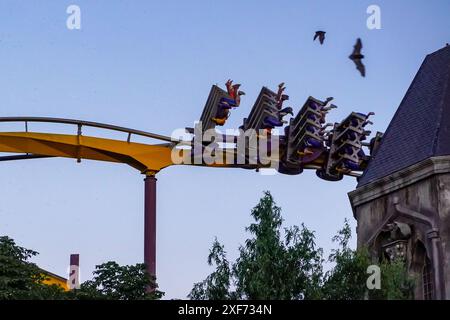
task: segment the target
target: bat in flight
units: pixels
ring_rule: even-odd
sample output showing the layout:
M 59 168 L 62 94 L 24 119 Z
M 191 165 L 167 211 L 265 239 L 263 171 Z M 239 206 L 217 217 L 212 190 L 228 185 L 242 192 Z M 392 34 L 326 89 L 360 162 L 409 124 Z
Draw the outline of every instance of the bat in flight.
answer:
M 362 43 L 360 38 L 358 38 L 355 45 L 352 53 L 349 57 L 355 64 L 357 69 L 361 74 L 361 76 L 365 77 L 365 67 L 363 63 L 362 62 L 362 58 L 363 60 L 364 56 L 361 52 L 362 47 Z
M 325 33 L 327 32 L 323 31 L 316 31 L 314 36 L 313 41 L 315 41 L 318 37 L 319 39 L 319 41 L 321 45 L 322 45 L 325 39 Z

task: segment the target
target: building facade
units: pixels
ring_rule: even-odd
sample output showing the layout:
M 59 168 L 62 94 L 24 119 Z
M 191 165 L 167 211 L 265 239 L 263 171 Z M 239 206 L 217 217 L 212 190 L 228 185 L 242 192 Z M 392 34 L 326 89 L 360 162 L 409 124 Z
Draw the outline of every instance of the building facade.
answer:
M 415 299 L 450 299 L 450 46 L 446 46 L 426 57 L 383 136 L 355 190 L 348 193 L 357 225 L 358 247 L 367 246 L 374 259 L 404 259 L 409 271 L 416 278 Z

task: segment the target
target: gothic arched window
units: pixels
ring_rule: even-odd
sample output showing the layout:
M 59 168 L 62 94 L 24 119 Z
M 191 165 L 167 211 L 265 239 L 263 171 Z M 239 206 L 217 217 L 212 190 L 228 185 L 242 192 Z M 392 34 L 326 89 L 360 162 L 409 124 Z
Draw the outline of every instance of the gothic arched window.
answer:
M 432 269 L 431 264 L 428 258 L 425 258 L 425 262 L 423 268 L 422 275 L 423 295 L 423 299 L 426 300 L 432 300 L 433 298 L 433 288 L 432 273 Z

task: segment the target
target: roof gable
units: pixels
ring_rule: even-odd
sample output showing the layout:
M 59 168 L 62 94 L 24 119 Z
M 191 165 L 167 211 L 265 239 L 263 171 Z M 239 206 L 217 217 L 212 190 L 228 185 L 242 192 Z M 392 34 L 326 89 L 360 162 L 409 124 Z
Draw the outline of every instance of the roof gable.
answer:
M 450 46 L 446 46 L 426 57 L 400 104 L 383 137 L 377 152 L 369 163 L 367 168 L 359 180 L 358 187 L 369 183 L 428 158 L 441 155 L 450 155 Z

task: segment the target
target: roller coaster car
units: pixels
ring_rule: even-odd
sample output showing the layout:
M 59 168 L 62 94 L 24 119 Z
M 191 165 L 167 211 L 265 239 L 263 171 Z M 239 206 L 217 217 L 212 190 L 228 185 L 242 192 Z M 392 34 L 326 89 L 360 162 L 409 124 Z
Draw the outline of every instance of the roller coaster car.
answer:
M 285 131 L 286 135 L 286 145 L 285 162 L 289 167 L 296 166 L 313 161 L 325 151 L 324 140 L 322 132 L 323 128 L 322 124 L 326 122 L 325 117 L 326 112 L 324 110 L 326 103 L 311 97 L 309 97 L 295 118 L 291 119 L 289 125 Z
M 371 122 L 367 119 L 372 115 L 375 113 L 371 112 L 367 114 L 360 113 L 356 112 L 353 112 L 345 118 L 338 126 L 335 130 L 341 131 L 346 128 L 349 127 L 360 129 L 364 128 L 367 124 L 371 124 Z
M 340 123 L 335 125 L 332 133 L 329 138 L 329 144 L 330 148 L 327 162 L 325 167 L 325 171 L 317 174 L 326 178 L 335 176 L 337 180 L 341 174 L 351 174 L 355 171 L 363 171 L 366 167 L 370 157 L 365 155 L 362 147 L 369 145 L 363 142 L 371 132 L 364 129 L 367 124 L 371 123 L 367 118 L 374 113 L 365 114 L 353 112 Z
M 252 108 L 248 117 L 244 118 L 243 125 L 239 128 L 245 131 L 251 129 L 257 130 L 264 129 L 269 129 L 274 127 L 278 123 L 279 119 L 279 110 L 277 107 L 277 94 L 272 91 L 266 87 L 263 87 L 260 92 Z
M 228 93 L 217 86 L 213 85 L 211 89 L 206 103 L 202 113 L 200 119 L 202 126 L 202 133 L 210 129 L 215 128 L 216 125 L 224 125 L 229 116 L 229 110 L 234 107 L 236 107 L 236 102 Z

